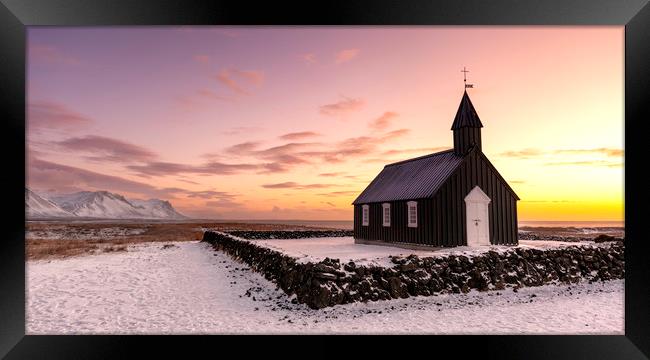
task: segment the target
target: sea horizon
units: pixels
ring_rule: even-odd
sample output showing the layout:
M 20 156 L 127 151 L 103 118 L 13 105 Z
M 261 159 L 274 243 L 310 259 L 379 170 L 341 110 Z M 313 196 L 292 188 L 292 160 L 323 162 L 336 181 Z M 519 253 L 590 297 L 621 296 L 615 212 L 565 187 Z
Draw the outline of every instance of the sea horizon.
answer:
M 142 223 L 146 222 L 165 223 L 182 223 L 203 222 L 226 223 L 263 224 L 276 224 L 300 226 L 325 227 L 340 229 L 353 229 L 353 220 L 299 220 L 291 219 L 287 220 L 273 219 L 209 219 L 191 218 L 180 220 L 150 219 L 113 219 L 101 218 L 58 219 L 52 218 L 50 219 L 26 219 L 27 222 L 60 223 Z M 517 227 L 574 227 L 578 228 L 603 227 L 624 228 L 624 221 L 605 221 L 601 220 L 585 221 L 575 221 L 567 220 L 563 221 L 551 220 L 536 220 L 534 221 L 520 221 Z
M 264 220 L 250 219 L 213 219 L 205 221 L 224 222 L 233 222 L 258 224 L 262 223 L 273 224 L 300 225 L 309 226 L 318 226 L 331 227 L 339 229 L 353 229 L 353 220 L 286 220 L 268 219 Z M 604 221 L 600 220 L 588 221 L 568 221 L 543 220 L 541 221 L 520 221 L 518 225 L 520 228 L 525 226 L 536 227 L 620 227 L 624 228 L 624 221 Z

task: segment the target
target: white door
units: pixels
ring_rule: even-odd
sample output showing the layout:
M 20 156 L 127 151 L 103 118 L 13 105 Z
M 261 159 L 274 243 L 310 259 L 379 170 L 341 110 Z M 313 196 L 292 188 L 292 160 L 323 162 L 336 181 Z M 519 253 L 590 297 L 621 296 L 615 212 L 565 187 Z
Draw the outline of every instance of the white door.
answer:
M 489 229 L 488 206 L 490 202 L 490 198 L 476 185 L 465 198 L 466 208 L 467 246 L 490 245 L 489 234 Z

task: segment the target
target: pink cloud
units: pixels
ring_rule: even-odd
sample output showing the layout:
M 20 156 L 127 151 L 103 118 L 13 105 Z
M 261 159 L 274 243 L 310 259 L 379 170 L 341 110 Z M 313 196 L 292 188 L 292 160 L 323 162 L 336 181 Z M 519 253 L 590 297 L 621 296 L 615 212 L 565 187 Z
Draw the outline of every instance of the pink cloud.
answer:
M 302 132 L 298 132 L 288 133 L 281 136 L 278 138 L 285 140 L 301 140 L 307 138 L 316 137 L 321 135 L 317 133 L 310 131 L 306 131 Z
M 410 130 L 406 129 L 399 129 L 375 136 L 362 136 L 346 139 L 334 144 L 325 144 L 317 142 L 292 142 L 263 149 L 259 149 L 260 143 L 256 141 L 249 141 L 233 145 L 223 150 L 223 155 L 235 155 L 243 157 L 250 157 L 256 160 L 258 173 L 277 173 L 289 171 L 294 167 L 303 164 L 312 164 L 320 162 L 331 163 L 340 163 L 352 158 L 377 153 L 379 146 L 408 134 Z M 302 137 L 306 135 L 313 136 L 308 131 L 301 133 L 291 133 L 283 137 Z M 203 156 L 209 158 L 215 158 L 220 156 L 219 154 L 211 153 Z M 326 173 L 322 176 L 334 175 L 339 173 Z
M 362 99 L 358 98 L 349 98 L 345 97 L 344 99 L 335 103 L 328 104 L 320 106 L 319 111 L 321 114 L 329 116 L 338 116 L 346 114 L 350 112 L 357 111 L 364 107 L 365 103 Z
M 396 112 L 386 111 L 388 112 L 385 112 L 379 117 L 375 119 L 370 123 L 370 127 L 377 130 L 383 130 L 390 126 L 392 122 L 398 115 Z
M 282 182 L 284 183 L 269 184 L 265 184 L 261 186 L 269 189 L 306 189 L 327 188 L 335 185 L 330 184 L 299 184 L 295 182 Z
M 88 117 L 74 111 L 62 104 L 54 102 L 40 101 L 29 103 L 27 111 L 27 125 L 30 131 L 45 129 L 58 130 L 74 130 L 88 125 L 93 121 Z
M 235 195 L 230 193 L 218 191 L 210 190 L 206 190 L 202 191 L 196 191 L 189 193 L 188 192 L 188 197 L 197 198 L 209 199 L 218 198 L 231 198 L 235 197 Z
M 357 49 L 344 49 L 346 50 L 342 50 L 337 53 L 335 62 L 338 64 L 344 63 L 352 60 L 358 56 L 361 50 Z
M 150 176 L 162 176 L 182 174 L 186 173 L 208 175 L 230 175 L 247 171 L 263 169 L 263 164 L 232 164 L 217 162 L 210 162 L 200 165 L 194 165 L 165 162 L 151 162 L 143 165 L 129 165 L 127 168 L 137 173 Z
M 528 148 L 526 149 L 519 150 L 513 151 L 507 151 L 500 154 L 500 156 L 527 159 L 527 158 L 539 156 L 543 154 L 543 152 L 537 149 L 532 148 Z
M 381 142 L 383 142 L 397 138 L 402 137 L 410 133 L 410 129 L 398 129 L 389 132 L 385 134 L 381 137 Z
M 296 155 L 321 158 L 319 160 L 329 163 L 340 163 L 345 161 L 350 158 L 355 157 L 371 155 L 377 152 L 379 146 L 385 143 L 407 135 L 410 131 L 409 129 L 399 129 L 384 134 L 378 137 L 372 136 L 362 136 L 345 139 L 336 144 L 333 149 L 329 150 L 303 152 Z
M 624 155 L 624 150 L 615 148 L 594 148 L 592 149 L 564 149 L 556 150 L 555 153 L 560 154 L 601 154 L 612 157 L 620 157 Z
M 218 81 L 225 85 L 233 91 L 237 93 L 245 95 L 249 95 L 249 92 L 245 90 L 233 79 L 232 78 L 230 72 L 226 70 L 222 70 L 216 77 Z
M 88 159 L 96 161 L 126 162 L 141 161 L 149 161 L 153 159 L 157 156 L 154 152 L 138 145 L 132 144 L 119 140 L 101 136 L 90 135 L 82 137 L 76 137 L 55 143 L 60 147 L 66 150 L 91 154 Z
M 550 162 L 544 163 L 544 165 L 555 166 L 596 166 L 617 167 L 621 167 L 624 165 L 621 163 L 602 160 L 585 160 L 583 161 L 577 161 L 555 162 Z
M 326 177 L 338 177 L 344 174 L 345 173 L 339 172 L 333 172 L 329 173 L 320 173 L 319 176 Z
M 260 143 L 260 142 L 253 141 L 249 141 L 249 142 L 240 143 L 229 147 L 224 150 L 228 153 L 235 154 L 235 155 L 248 154 L 250 153 L 259 147 Z
M 250 95 L 249 87 L 252 86 L 260 87 L 264 83 L 265 75 L 262 71 L 231 69 L 222 69 L 216 76 L 217 81 L 218 81 L 234 92 L 243 95 Z
M 357 195 L 361 192 L 359 191 L 332 191 L 334 192 L 320 193 L 316 195 L 323 196 L 334 196 L 332 195 L 339 196 L 348 196 Z
M 148 196 L 159 197 L 169 196 L 169 192 L 157 188 L 148 184 L 126 179 L 116 176 L 103 174 L 76 167 L 64 165 L 30 157 L 27 166 L 27 183 L 30 188 L 39 188 L 54 189 L 59 192 L 65 193 L 86 190 L 106 190 L 111 191 L 143 194 Z
M 250 126 L 240 126 L 238 127 L 234 127 L 222 132 L 223 135 L 230 135 L 247 134 L 253 132 L 258 132 L 264 129 L 260 127 Z
M 265 74 L 261 71 L 247 70 L 241 70 L 233 69 L 232 72 L 241 78 L 246 80 L 250 83 L 256 86 L 261 86 L 264 82 L 265 78 Z

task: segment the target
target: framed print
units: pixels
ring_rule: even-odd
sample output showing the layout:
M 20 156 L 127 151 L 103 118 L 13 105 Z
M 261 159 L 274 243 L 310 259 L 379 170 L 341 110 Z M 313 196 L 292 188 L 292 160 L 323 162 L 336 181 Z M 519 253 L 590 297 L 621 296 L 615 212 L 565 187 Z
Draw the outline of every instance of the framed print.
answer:
M 451 2 L 417 1 L 403 4 L 386 1 L 287 3 L 136 1 L 2 1 L 2 92 L 5 134 L 6 237 L 1 254 L 0 354 L 9 358 L 116 358 L 137 348 L 182 354 L 186 348 L 209 350 L 227 335 L 338 335 L 364 355 L 367 348 L 397 354 L 423 340 L 431 348 L 490 358 L 647 358 L 650 353 L 646 245 L 640 228 L 644 211 L 637 208 L 647 196 L 641 171 L 645 130 L 650 6 L 645 1 Z M 378 348 L 375 337 L 358 335 L 404 335 L 393 349 Z M 312 336 L 273 340 L 273 347 L 291 349 L 291 342 L 332 341 Z M 263 355 L 269 350 L 262 344 L 245 348 Z M 22 189 L 25 193 L 23 212 L 16 210 Z M 269 338 L 236 338 L 245 343 Z M 190 337 L 133 335 L 201 335 Z

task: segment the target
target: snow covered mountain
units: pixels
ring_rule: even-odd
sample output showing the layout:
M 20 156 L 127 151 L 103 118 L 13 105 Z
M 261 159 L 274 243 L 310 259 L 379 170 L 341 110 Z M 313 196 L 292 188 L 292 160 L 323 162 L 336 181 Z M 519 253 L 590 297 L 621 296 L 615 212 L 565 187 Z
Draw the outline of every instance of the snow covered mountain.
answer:
M 119 194 L 115 194 L 105 191 L 89 192 L 91 191 L 83 191 L 71 194 L 53 196 L 52 200 L 58 204 L 63 209 L 80 217 L 107 218 L 123 219 L 134 218 L 142 218 L 142 215 L 135 206 L 131 204 L 128 200 Z
M 158 199 L 141 200 L 137 199 L 131 199 L 130 202 L 137 208 L 141 214 L 145 214 L 147 218 L 183 219 L 188 217 L 181 214 L 174 209 L 170 202 Z
M 27 188 L 25 190 L 25 202 L 26 214 L 28 218 L 64 218 L 75 217 L 75 215 L 63 209 L 55 203 L 48 199 L 44 198 Z
M 175 220 L 187 218 L 185 216 L 177 212 L 169 202 L 157 199 L 143 200 L 130 200 L 121 195 L 104 191 L 84 191 L 71 194 L 59 195 L 52 196 L 50 201 L 39 196 L 44 201 L 48 201 L 68 215 L 57 215 L 52 211 L 48 213 L 34 213 L 33 218 L 52 217 L 77 217 L 111 219 L 171 219 Z

